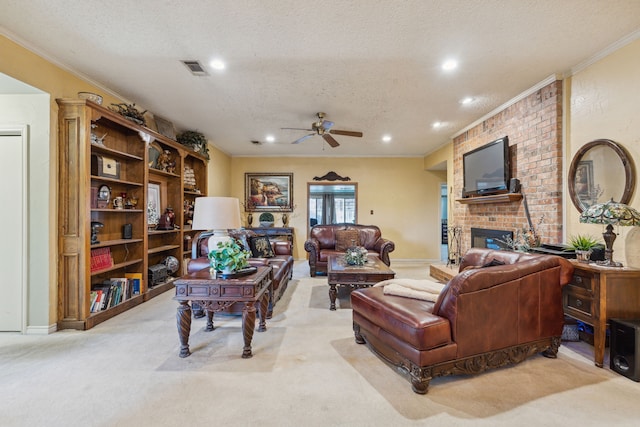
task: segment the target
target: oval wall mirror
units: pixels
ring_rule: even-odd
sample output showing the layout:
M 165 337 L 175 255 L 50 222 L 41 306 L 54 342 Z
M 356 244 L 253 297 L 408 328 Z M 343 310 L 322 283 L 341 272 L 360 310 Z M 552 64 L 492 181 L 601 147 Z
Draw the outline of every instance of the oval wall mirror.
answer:
M 590 142 L 581 147 L 574 157 L 569 168 L 568 179 L 569 194 L 574 205 L 580 212 L 597 203 L 603 203 L 611 199 L 621 203 L 628 204 L 633 194 L 635 183 L 635 170 L 631 158 L 623 147 L 611 140 L 605 139 L 599 139 Z

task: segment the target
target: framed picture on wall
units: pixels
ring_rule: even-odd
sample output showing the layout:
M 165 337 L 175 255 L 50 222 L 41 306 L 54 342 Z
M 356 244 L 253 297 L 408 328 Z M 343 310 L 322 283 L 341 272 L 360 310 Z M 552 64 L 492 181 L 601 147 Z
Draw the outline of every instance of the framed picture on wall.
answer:
M 244 201 L 245 211 L 249 212 L 272 211 L 276 210 L 282 212 L 292 212 L 293 200 L 293 173 L 245 173 L 245 199 Z
M 161 200 L 160 185 L 155 183 L 148 183 L 147 223 L 149 227 L 155 227 L 159 222 L 160 217 L 161 213 Z

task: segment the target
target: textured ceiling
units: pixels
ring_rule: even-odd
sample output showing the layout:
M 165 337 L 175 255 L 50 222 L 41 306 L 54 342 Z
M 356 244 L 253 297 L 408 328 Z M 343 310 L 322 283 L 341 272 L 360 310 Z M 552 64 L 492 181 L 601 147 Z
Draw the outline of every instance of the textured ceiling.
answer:
M 218 148 L 231 155 L 282 156 L 420 156 L 447 143 L 452 135 L 519 94 L 555 74 L 562 75 L 621 41 L 637 38 L 640 29 L 640 1 L 636 0 L 377 0 L 217 0 L 164 1 L 84 0 L 0 0 L 0 33 L 159 116 L 171 119 L 178 129 L 201 130 Z M 332 149 L 317 135 L 295 146 L 290 143 L 306 133 L 281 127 L 309 128 L 319 110 L 325 112 L 337 129 L 363 131 L 364 137 L 335 136 L 341 146 Z M 180 60 L 199 60 L 210 74 L 203 77 L 192 76 Z M 222 73 L 209 69 L 209 60 L 218 57 L 228 64 Z M 459 61 L 458 69 L 444 73 L 440 64 L 450 57 Z M 476 98 L 471 105 L 460 105 L 460 99 L 469 96 Z M 384 133 L 393 136 L 390 144 L 380 141 Z M 275 135 L 276 143 L 264 143 L 267 134 Z M 431 127 L 436 120 L 445 123 L 440 129 Z

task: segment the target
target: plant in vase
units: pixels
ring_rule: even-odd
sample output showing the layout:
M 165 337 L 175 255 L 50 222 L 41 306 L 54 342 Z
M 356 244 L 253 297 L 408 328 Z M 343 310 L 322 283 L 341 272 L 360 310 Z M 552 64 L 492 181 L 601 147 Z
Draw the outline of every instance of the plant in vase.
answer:
M 217 243 L 218 249 L 210 251 L 208 255 L 211 265 L 211 267 L 217 271 L 220 271 L 226 274 L 240 270 L 248 266 L 248 262 L 247 261 L 250 256 L 250 252 L 244 249 L 234 240 L 223 241 Z
M 362 266 L 367 262 L 368 253 L 367 248 L 356 246 L 354 240 L 352 246 L 346 249 L 345 254 L 345 260 L 347 264 L 351 265 L 355 265 Z
M 566 250 L 574 250 L 576 253 L 576 258 L 581 262 L 589 262 L 590 258 L 592 252 L 594 247 L 600 245 L 594 237 L 589 235 L 571 235 Z
M 206 137 L 201 133 L 196 131 L 192 131 L 188 130 L 181 133 L 176 138 L 177 142 L 189 148 L 194 151 L 199 153 L 203 155 L 209 160 L 209 155 Z
M 274 216 L 273 214 L 268 212 L 263 212 L 259 217 L 260 226 L 263 227 L 272 227 L 274 224 Z

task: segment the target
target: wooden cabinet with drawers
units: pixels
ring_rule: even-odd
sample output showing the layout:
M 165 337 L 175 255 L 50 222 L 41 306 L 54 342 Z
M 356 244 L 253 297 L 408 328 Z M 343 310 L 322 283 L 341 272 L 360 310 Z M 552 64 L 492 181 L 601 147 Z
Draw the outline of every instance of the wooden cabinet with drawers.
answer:
M 563 288 L 563 300 L 564 314 L 590 325 L 594 327 L 594 358 L 596 366 L 603 367 L 605 343 L 608 320 L 612 318 L 640 319 L 640 269 L 626 268 L 602 267 L 597 265 L 574 262 L 574 273 L 571 283 Z

